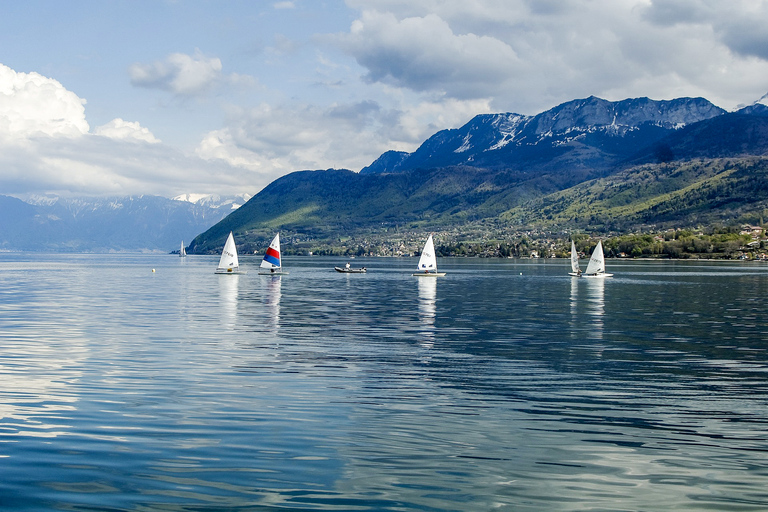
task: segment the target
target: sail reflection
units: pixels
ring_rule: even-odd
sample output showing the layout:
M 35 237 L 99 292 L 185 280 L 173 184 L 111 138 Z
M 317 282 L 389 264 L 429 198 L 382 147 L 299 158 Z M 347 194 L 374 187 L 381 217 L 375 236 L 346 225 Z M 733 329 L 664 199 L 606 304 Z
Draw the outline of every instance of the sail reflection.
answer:
M 236 324 L 237 313 L 238 291 L 239 280 L 240 276 L 235 274 L 223 276 L 219 278 L 219 285 L 220 305 L 222 312 L 220 316 L 223 327 L 230 329 L 234 328 Z
M 590 318 L 590 331 L 592 336 L 597 339 L 603 339 L 603 334 L 605 307 L 605 300 L 604 296 L 605 290 L 605 278 L 595 278 L 593 279 L 585 279 L 588 309 L 587 313 Z
M 421 325 L 421 332 L 423 336 L 421 345 L 428 348 L 434 346 L 435 330 L 437 280 L 434 278 L 419 278 L 418 283 L 419 309 Z
M 571 277 L 570 308 L 571 317 L 570 322 L 570 331 L 572 339 L 577 337 L 576 327 L 579 319 L 578 314 L 578 292 L 579 282 L 581 278 L 577 277 Z
M 263 286 L 264 291 L 263 295 L 266 309 L 268 316 L 267 318 L 265 331 L 274 334 L 278 332 L 280 325 L 280 311 L 281 289 L 281 276 L 270 276 L 262 280 L 267 282 Z

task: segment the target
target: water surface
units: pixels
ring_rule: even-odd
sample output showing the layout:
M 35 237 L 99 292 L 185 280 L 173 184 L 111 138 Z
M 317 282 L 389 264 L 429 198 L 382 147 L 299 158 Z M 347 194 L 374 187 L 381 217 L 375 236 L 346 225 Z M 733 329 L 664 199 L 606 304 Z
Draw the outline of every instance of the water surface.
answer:
M 443 259 L 438 263 L 447 276 L 437 279 L 411 277 L 417 259 L 354 259 L 353 266 L 367 266 L 369 274 L 344 276 L 331 270 L 345 261 L 328 258 L 286 258 L 287 277 L 258 276 L 258 258 L 241 258 L 248 275 L 214 275 L 218 257 L 149 255 L 49 255 L 1 254 L 0 259 L 0 508 L 19 510 L 209 511 L 214 510 L 766 510 L 768 497 L 768 265 L 754 263 L 609 261 L 611 280 L 568 278 L 568 261 Z

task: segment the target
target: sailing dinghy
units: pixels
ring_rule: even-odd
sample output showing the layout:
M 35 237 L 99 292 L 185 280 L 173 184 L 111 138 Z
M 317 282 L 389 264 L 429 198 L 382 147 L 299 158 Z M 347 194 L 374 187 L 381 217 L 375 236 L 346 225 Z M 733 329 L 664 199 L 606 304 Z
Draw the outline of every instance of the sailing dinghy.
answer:
M 217 274 L 244 274 L 246 271 L 240 271 L 237 253 L 232 231 L 230 232 L 224 246 L 219 264 L 215 272 Z
M 571 254 L 570 259 L 572 272 L 569 272 L 569 275 L 578 277 L 582 275 L 582 272 L 579 266 L 579 256 L 576 250 L 575 242 L 572 240 Z
M 605 260 L 601 241 L 599 241 L 590 258 L 590 260 L 586 269 L 582 275 L 584 277 L 594 277 L 601 278 L 614 276 L 612 274 L 606 273 L 605 266 Z
M 433 239 L 431 233 L 421 253 L 421 254 L 418 264 L 418 271 L 412 275 L 415 276 L 425 276 L 429 277 L 444 276 L 447 274 L 437 272 L 437 265 Z
M 264 275 L 285 275 L 289 273 L 283 271 L 281 265 L 281 258 L 279 233 L 277 233 L 267 249 L 264 257 L 260 265 L 260 269 L 259 274 Z
M 180 257 L 185 257 L 187 256 L 184 245 L 183 240 L 181 242 L 180 253 Z

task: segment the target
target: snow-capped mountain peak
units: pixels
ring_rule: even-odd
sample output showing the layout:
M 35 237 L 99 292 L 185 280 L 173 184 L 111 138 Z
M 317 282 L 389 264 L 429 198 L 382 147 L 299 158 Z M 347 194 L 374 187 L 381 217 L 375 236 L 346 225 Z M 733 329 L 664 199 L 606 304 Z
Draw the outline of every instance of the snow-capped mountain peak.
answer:
M 222 196 L 215 194 L 204 194 L 189 193 L 176 196 L 172 200 L 186 202 L 211 208 L 228 208 L 233 210 L 238 208 L 247 202 L 252 196 L 246 193 L 229 196 Z
M 681 98 L 670 100 L 654 100 L 647 98 L 636 98 L 619 101 L 610 101 L 592 96 L 588 98 L 569 101 L 534 116 L 528 116 L 511 113 L 483 114 L 476 116 L 462 127 L 440 131 L 431 137 L 412 153 L 386 153 L 369 166 L 361 170 L 362 174 L 377 173 L 406 172 L 410 170 L 466 165 L 476 167 L 530 170 L 535 166 L 550 161 L 558 155 L 562 163 L 564 153 L 571 153 L 574 165 L 582 166 L 602 155 L 608 160 L 617 161 L 669 134 L 690 124 L 724 114 L 726 112 L 703 98 Z

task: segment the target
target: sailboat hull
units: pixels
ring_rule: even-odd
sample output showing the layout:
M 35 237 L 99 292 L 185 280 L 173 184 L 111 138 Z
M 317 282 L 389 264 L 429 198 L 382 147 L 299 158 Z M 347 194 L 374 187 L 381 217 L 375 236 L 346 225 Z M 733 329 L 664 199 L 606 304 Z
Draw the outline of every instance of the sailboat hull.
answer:
M 603 278 L 612 277 L 613 275 L 614 274 L 604 273 L 601 273 L 597 274 L 582 274 L 581 278 L 582 277 L 591 278 Z
M 279 270 L 274 272 L 268 271 L 259 271 L 258 274 L 261 275 L 269 276 L 282 275 L 287 275 L 290 273 L 288 272 Z
M 446 275 L 446 273 L 434 272 L 418 272 L 412 274 L 413 276 L 424 277 L 441 277 Z
M 242 270 L 231 268 L 217 268 L 214 273 L 216 274 L 227 275 L 233 275 L 246 274 L 247 272 Z

